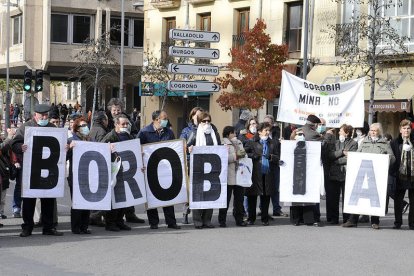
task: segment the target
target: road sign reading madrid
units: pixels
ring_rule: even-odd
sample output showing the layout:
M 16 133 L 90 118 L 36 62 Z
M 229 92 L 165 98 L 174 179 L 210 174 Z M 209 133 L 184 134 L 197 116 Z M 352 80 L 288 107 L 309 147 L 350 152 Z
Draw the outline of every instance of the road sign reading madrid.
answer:
M 171 29 L 169 32 L 169 39 L 180 40 L 196 41 L 211 42 L 219 42 L 220 40 L 220 34 L 217 32 L 194 31 L 193 30 Z
M 170 46 L 169 49 L 169 54 L 170 56 L 181 57 L 198 58 L 213 59 L 218 59 L 220 55 L 220 51 L 218 49 L 202 48 L 194 48 L 184 47 Z
M 198 92 L 196 91 L 205 92 L 218 92 L 220 89 L 220 85 L 216 84 L 218 83 L 203 81 L 168 81 L 168 87 L 167 85 L 168 90 L 175 91 L 193 91 Z
M 200 75 L 204 75 L 217 76 L 219 73 L 219 67 L 217 66 L 198 65 L 186 64 L 178 64 L 170 63 L 168 66 L 168 71 L 175 74 L 185 74 Z

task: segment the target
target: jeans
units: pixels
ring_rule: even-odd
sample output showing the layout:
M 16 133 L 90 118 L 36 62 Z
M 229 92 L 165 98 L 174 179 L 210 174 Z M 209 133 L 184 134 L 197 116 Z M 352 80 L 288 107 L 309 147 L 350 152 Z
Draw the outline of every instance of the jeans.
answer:
M 22 169 L 17 169 L 17 175 L 16 180 L 13 197 L 13 213 L 20 213 L 22 204 L 21 190 L 22 188 Z

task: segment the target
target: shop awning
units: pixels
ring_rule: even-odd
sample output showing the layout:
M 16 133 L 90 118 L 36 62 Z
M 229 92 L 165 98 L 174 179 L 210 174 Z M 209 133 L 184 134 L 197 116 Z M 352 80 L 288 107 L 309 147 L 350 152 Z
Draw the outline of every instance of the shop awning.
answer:
M 374 99 L 376 101 L 387 101 L 392 102 L 395 108 L 384 109 L 379 107 L 379 111 L 409 111 L 411 107 L 411 101 L 414 95 L 414 79 L 411 79 L 409 72 L 414 72 L 414 67 L 401 67 L 397 68 L 384 69 L 383 72 L 378 72 L 376 75 L 380 82 L 375 84 Z M 342 81 L 340 68 L 334 65 L 317 65 L 312 68 L 307 77 L 307 80 L 319 84 L 327 84 Z M 370 98 L 370 82 L 366 80 L 364 98 L 367 102 Z M 397 86 L 391 94 L 386 85 L 387 81 L 393 81 Z
M 410 112 L 411 110 L 411 100 L 375 100 L 374 103 L 373 108 L 375 112 Z M 365 101 L 365 110 L 369 110 L 369 101 Z

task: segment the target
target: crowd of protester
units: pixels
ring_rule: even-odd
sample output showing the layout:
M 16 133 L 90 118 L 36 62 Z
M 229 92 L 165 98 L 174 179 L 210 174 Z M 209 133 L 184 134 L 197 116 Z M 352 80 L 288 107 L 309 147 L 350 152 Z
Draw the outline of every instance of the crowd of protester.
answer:
M 409 208 L 408 227 L 414 231 L 414 204 L 409 205 L 414 198 L 414 135 L 412 122 L 406 119 L 402 120 L 399 127 L 400 133 L 395 139 L 383 133 L 381 123 L 375 123 L 357 129 L 345 124 L 338 129 L 327 129 L 325 120 L 312 115 L 307 116 L 306 125 L 300 126 L 289 124 L 282 129 L 271 115 L 266 115 L 260 123 L 248 109 L 241 112 L 239 121 L 233 126 L 225 126 L 221 132 L 215 127 L 211 114 L 199 107 L 195 107 L 189 113 L 188 126 L 183 129 L 179 137 L 186 140 L 187 158 L 195 146 L 207 146 L 226 145 L 229 151 L 227 181 L 227 207 L 219 210 L 218 219 L 218 226 L 227 228 L 227 216 L 230 203 L 233 196 L 233 214 L 236 226 L 244 227 L 255 224 L 258 215 L 263 226 L 269 226 L 274 216 L 289 217 L 294 226 L 305 225 L 319 227 L 326 223 L 346 227 L 357 227 L 358 223 L 367 222 L 367 216 L 361 217 L 357 214 L 345 214 L 340 208 L 343 203 L 348 153 L 354 151 L 389 155 L 390 163 L 387 197 L 394 199 L 395 229 L 400 229 L 403 224 L 402 216 Z M 35 106 L 34 115 L 17 129 L 9 129 L 0 144 L 0 214 L 2 219 L 7 218 L 5 214 L 5 194 L 11 180 L 15 180 L 12 207 L 14 218 L 23 218 L 21 237 L 31 236 L 34 227 L 42 227 L 42 234 L 59 236 L 64 234 L 56 229 L 58 222 L 56 198 L 41 198 L 38 204 L 34 198 L 21 198 L 23 153 L 28 149 L 24 141 L 25 127 L 64 127 L 69 120 L 67 149 L 68 173 L 67 180 L 72 195 L 72 153 L 77 141 L 88 141 L 106 143 L 111 143 L 139 138 L 141 144 L 157 142 L 176 139 L 166 111 L 160 110 L 152 112 L 152 123 L 141 128 L 140 121 L 140 113 L 136 108 L 129 116 L 124 112 L 123 103 L 115 98 L 108 101 L 107 110 L 98 110 L 92 118 L 83 117 L 81 113 L 82 108 L 78 103 L 74 106 L 40 104 Z M 321 160 L 324 172 L 324 184 L 326 192 L 326 222 L 321 222 L 320 204 L 306 203 L 292 203 L 289 209 L 289 214 L 283 212 L 279 200 L 280 166 L 284 162 L 280 159 L 281 139 L 296 140 L 299 153 L 306 141 L 321 141 Z M 134 206 L 106 211 L 95 211 L 71 209 L 71 230 L 73 234 L 92 234 L 89 225 L 105 227 L 107 231 L 128 231 L 132 228 L 125 223 L 145 223 L 144 219 L 137 217 Z M 188 225 L 190 212 L 195 229 L 214 228 L 213 209 L 200 209 L 190 210 L 186 204 L 183 213 L 183 223 Z M 250 188 L 244 188 L 237 184 L 236 175 L 240 159 L 246 157 L 251 158 L 253 163 L 252 184 Z M 180 229 L 175 216 L 174 206 L 168 206 L 163 208 L 167 228 Z M 160 221 L 157 209 L 148 209 L 147 214 L 150 229 L 158 229 Z M 380 229 L 379 217 L 371 216 L 371 225 L 372 229 Z M 407 189 L 410 203 L 404 200 Z M 256 213 L 259 198 L 260 213 Z M 112 159 L 116 159 L 116 152 L 112 152 Z M 272 203 L 272 213 L 268 212 Z

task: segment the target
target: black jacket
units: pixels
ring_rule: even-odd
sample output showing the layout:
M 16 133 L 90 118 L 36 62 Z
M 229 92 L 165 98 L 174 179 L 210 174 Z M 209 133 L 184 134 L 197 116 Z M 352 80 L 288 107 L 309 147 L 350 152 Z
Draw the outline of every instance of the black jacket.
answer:
M 403 142 L 401 135 L 398 136 L 398 137 L 390 142 L 390 145 L 394 154 L 396 160 L 395 160 L 394 164 L 391 165 L 389 174 L 394 177 L 396 178 L 397 189 L 398 188 L 406 188 L 413 189 L 414 187 L 414 183 L 400 179 L 399 170 L 401 163 L 402 150 Z M 414 145 L 414 137 L 410 135 L 410 140 L 413 145 Z
M 331 149 L 328 153 L 329 171 L 329 179 L 331 180 L 344 182 L 345 180 L 346 174 L 347 156 L 344 155 L 343 151 L 357 151 L 358 147 L 358 143 L 351 138 L 347 138 L 342 144 L 339 140 L 336 141 L 335 148 Z

